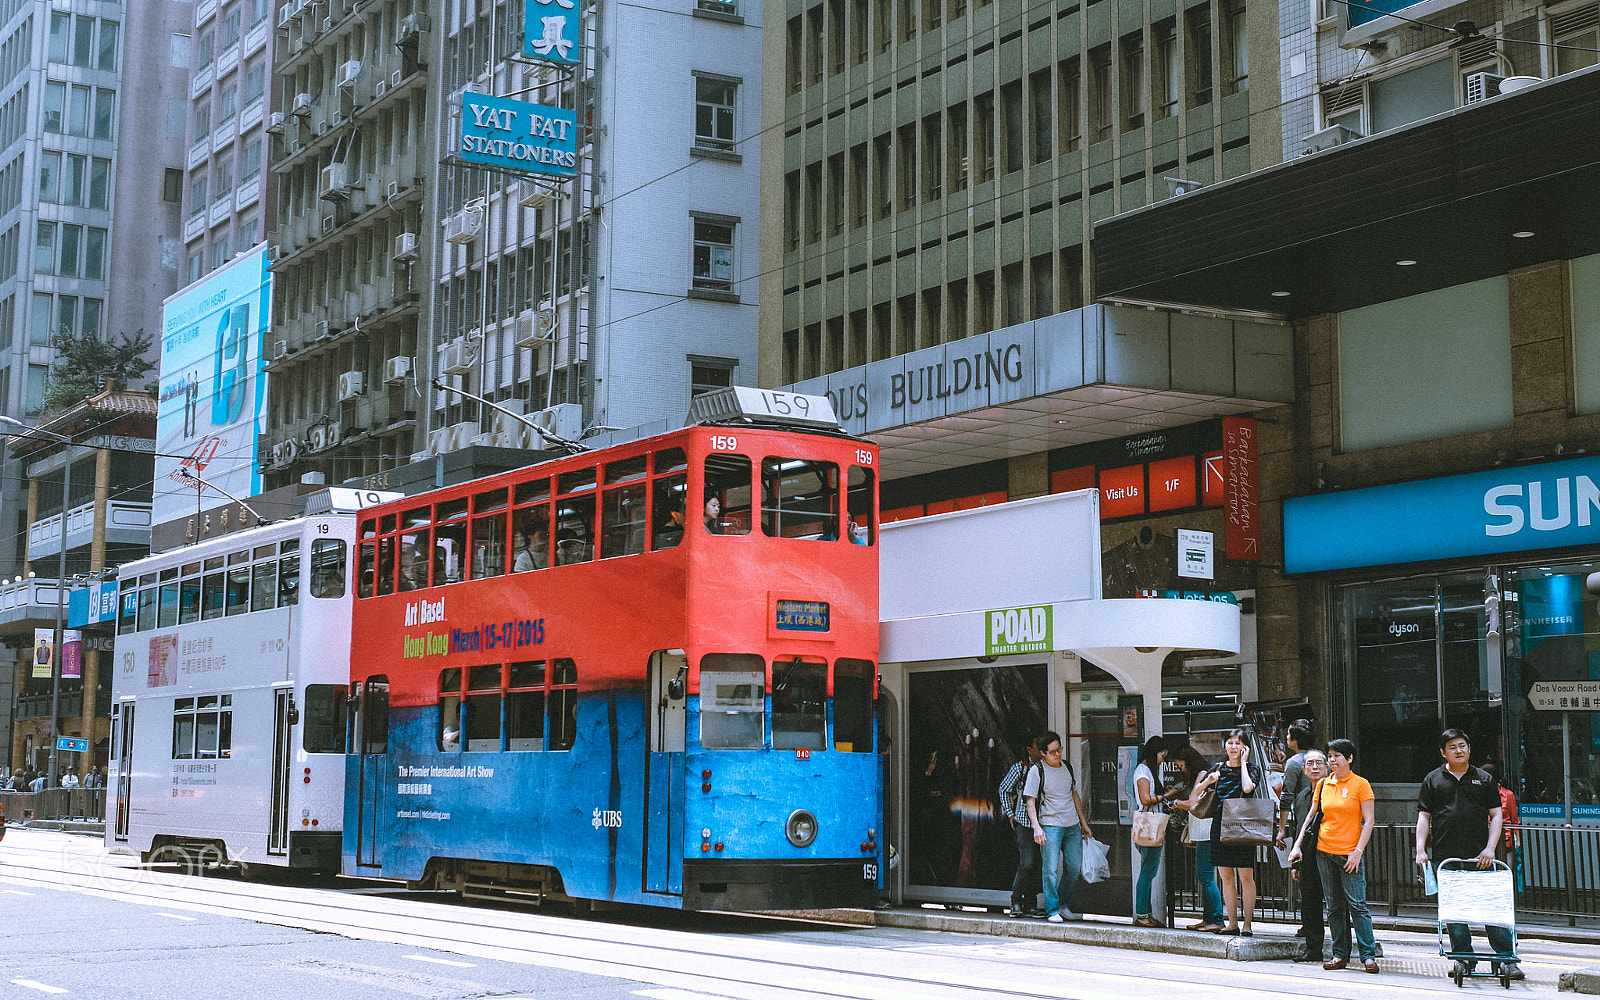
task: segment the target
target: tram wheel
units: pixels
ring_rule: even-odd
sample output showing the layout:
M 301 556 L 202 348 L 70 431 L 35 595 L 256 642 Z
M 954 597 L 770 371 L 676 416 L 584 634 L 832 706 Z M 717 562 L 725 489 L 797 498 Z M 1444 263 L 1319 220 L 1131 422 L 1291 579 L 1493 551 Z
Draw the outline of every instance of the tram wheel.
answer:
M 199 865 L 195 856 L 182 846 L 176 845 L 166 845 L 151 853 L 149 864 L 154 865 L 176 865 L 182 874 L 189 875 L 196 875 L 199 871 Z
M 193 853 L 194 864 L 192 873 L 198 876 L 204 875 L 208 869 L 224 864 L 227 859 L 220 848 L 212 844 L 207 844 L 196 849 Z
M 1453 963 L 1450 977 L 1458 988 L 1462 987 L 1465 976 L 1465 965 L 1459 961 Z

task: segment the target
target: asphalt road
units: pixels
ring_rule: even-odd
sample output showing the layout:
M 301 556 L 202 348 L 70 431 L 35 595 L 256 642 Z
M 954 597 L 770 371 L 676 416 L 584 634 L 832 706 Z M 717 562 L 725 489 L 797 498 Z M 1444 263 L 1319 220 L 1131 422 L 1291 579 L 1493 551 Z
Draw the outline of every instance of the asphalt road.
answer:
M 0 998 L 36 996 L 243 1000 L 298 998 L 496 997 L 682 1000 L 959 1000 L 994 997 L 1106 1000 L 1152 997 L 1216 1000 L 1418 997 L 1457 989 L 1439 976 L 1432 936 L 1385 934 L 1386 958 L 1399 960 L 1395 971 L 1376 976 L 1279 963 L 1241 963 L 1041 941 L 885 928 L 853 928 L 749 917 L 630 910 L 577 918 L 549 912 L 468 905 L 443 894 L 414 894 L 371 880 L 340 879 L 318 884 L 247 883 L 223 874 L 200 878 L 134 867 L 129 859 L 106 856 L 97 840 L 13 828 L 0 847 L 0 893 L 5 947 L 0 950 Z M 1541 942 L 1522 951 L 1530 979 L 1510 992 L 1554 996 L 1556 973 L 1581 963 L 1600 964 L 1594 948 Z M 1468 988 L 1504 993 L 1496 982 L 1481 981 Z

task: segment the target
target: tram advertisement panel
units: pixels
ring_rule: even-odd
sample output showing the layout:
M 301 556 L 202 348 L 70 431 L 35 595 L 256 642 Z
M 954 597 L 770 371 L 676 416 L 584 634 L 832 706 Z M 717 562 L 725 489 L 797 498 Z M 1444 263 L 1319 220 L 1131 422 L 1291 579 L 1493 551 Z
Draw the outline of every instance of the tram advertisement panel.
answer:
M 909 681 L 909 717 L 917 721 L 908 738 L 910 809 L 908 840 L 909 879 L 912 885 L 978 889 L 1009 890 L 1018 862 L 1014 838 L 998 798 L 998 787 L 1012 764 L 1022 756 L 1027 742 L 1047 727 L 1047 673 L 1044 664 L 953 670 L 929 670 L 912 674 Z

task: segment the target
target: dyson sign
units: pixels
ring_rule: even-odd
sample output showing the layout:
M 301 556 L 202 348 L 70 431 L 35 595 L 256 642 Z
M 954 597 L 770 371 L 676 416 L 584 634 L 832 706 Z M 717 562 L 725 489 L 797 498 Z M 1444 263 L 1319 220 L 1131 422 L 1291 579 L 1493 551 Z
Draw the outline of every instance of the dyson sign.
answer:
M 1528 466 L 1514 471 L 1500 470 L 1287 499 L 1283 504 L 1286 572 L 1299 573 L 1371 566 L 1397 565 L 1439 559 L 1482 556 L 1579 545 L 1600 545 L 1600 456 Z

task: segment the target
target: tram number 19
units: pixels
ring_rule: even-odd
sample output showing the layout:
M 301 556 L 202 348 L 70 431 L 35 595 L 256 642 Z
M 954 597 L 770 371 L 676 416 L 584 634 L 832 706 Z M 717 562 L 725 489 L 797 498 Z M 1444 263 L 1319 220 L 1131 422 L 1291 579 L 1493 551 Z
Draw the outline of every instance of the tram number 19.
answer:
M 874 862 L 865 862 L 863 865 L 863 881 L 875 883 L 878 881 L 878 865 Z
M 719 451 L 733 451 L 737 449 L 737 437 L 730 435 L 713 435 L 710 439 L 712 449 Z

